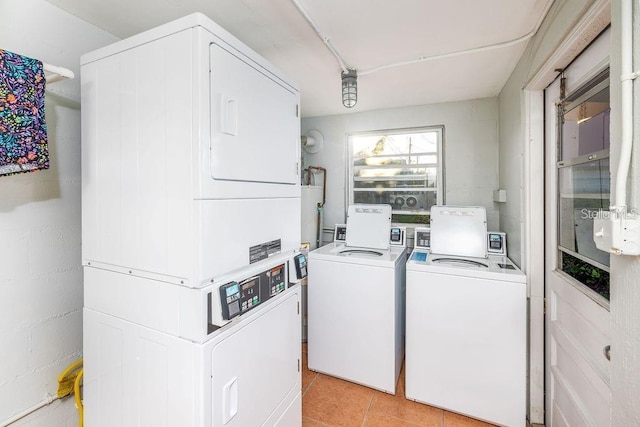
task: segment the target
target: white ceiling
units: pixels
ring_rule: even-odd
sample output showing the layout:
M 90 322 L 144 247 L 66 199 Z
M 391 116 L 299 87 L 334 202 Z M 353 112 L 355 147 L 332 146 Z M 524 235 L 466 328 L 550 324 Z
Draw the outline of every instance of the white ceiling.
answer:
M 341 101 L 341 66 L 290 0 L 46 0 L 51 3 L 119 37 L 124 38 L 193 12 L 202 12 L 277 66 L 300 85 L 302 96 L 302 114 L 307 117 L 490 97 L 498 95 L 526 47 L 526 40 L 503 47 L 394 67 L 358 77 L 358 104 L 352 109 L 343 108 Z M 525 36 L 535 29 L 553 0 L 313 0 L 298 0 L 324 36 L 328 37 L 346 65 L 361 72 L 379 66 L 508 42 Z

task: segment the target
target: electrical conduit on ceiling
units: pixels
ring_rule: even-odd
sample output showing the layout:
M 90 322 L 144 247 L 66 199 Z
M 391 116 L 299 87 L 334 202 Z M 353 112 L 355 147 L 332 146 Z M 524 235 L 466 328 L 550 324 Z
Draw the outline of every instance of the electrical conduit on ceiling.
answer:
M 318 36 L 324 43 L 332 54 L 334 55 L 339 64 L 341 68 L 343 73 L 347 73 L 348 69 L 345 63 L 330 41 L 329 37 L 324 36 L 315 23 L 306 11 L 297 0 L 291 0 L 294 5 L 305 19 Z
M 544 10 L 534 28 L 529 32 L 523 36 L 509 41 L 463 50 L 421 57 L 414 59 L 387 64 L 364 70 L 358 71 L 358 75 L 362 76 L 386 69 L 414 64 L 427 61 L 478 53 L 507 47 L 527 41 L 536 34 L 553 3 L 553 0 L 548 0 Z M 324 36 L 310 16 L 297 0 L 291 0 L 291 1 L 331 52 L 336 58 L 344 74 L 349 69 L 330 41 L 329 37 Z

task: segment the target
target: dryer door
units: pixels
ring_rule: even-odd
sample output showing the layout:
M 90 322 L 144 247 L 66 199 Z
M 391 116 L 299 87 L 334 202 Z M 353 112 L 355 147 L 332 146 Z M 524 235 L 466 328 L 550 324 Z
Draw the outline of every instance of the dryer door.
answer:
M 289 410 L 300 410 L 300 405 L 291 405 L 301 393 L 301 375 L 299 370 L 301 354 L 300 314 L 298 309 L 299 295 L 297 292 L 289 295 L 242 321 L 243 326 L 234 333 L 221 341 L 212 349 L 212 426 L 249 426 L 272 425 Z M 301 412 L 295 419 L 301 419 Z
M 297 93 L 262 67 L 238 52 L 231 52 L 216 44 L 210 44 L 211 112 L 211 175 L 213 179 L 259 183 L 298 184 L 299 135 L 298 98 Z

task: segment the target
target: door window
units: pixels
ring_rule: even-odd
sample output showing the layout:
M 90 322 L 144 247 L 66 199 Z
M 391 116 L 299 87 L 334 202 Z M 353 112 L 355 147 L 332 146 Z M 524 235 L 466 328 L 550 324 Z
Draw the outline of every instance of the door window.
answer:
M 598 211 L 609 209 L 610 199 L 609 145 L 609 81 L 607 71 L 565 98 L 558 107 L 559 129 L 559 158 L 557 163 L 558 189 L 558 245 L 559 265 L 562 270 L 605 298 L 609 300 L 609 254 L 597 248 L 593 240 L 593 221 Z

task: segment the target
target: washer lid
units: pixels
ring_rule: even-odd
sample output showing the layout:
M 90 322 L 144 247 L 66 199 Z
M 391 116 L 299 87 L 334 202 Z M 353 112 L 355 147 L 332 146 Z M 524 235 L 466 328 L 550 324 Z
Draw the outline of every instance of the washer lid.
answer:
M 433 253 L 466 257 L 487 258 L 488 254 L 486 241 L 487 229 L 486 211 L 484 207 L 432 206 L 431 211 L 430 227 L 431 231 L 431 252 Z
M 389 237 L 391 222 L 391 205 L 375 205 L 355 204 L 348 207 L 347 224 L 346 246 L 362 248 L 381 249 L 389 249 Z

